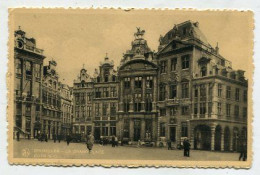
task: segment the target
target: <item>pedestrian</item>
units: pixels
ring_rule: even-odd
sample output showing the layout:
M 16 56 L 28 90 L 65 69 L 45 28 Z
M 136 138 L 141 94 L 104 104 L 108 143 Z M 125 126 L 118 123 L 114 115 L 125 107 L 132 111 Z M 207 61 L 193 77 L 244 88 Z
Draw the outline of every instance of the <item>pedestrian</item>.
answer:
M 247 157 L 247 146 L 246 141 L 242 141 L 244 142 L 240 145 L 240 151 L 239 162 L 242 158 L 243 161 L 246 161 Z
M 61 135 L 59 133 L 58 135 L 58 140 L 59 144 L 61 140 Z
M 71 140 L 71 138 L 70 134 L 67 134 L 66 140 L 67 144 L 67 146 L 68 146 Z
M 45 142 L 48 142 L 48 136 L 49 135 L 45 134 Z
M 89 134 L 88 133 L 86 144 L 89 151 L 89 155 L 90 154 L 93 147 L 94 141 L 94 137 L 91 133 L 90 131 Z
M 118 148 L 118 139 L 115 135 L 115 144 Z
M 56 134 L 53 134 L 53 139 L 55 144 L 56 142 L 57 137 Z
M 112 147 L 115 147 L 115 136 L 113 134 L 112 139 Z
M 186 139 L 185 138 L 183 142 L 184 152 L 184 156 L 189 157 L 190 157 L 190 144 L 188 140 Z
M 168 149 L 168 150 L 172 150 L 171 140 L 170 139 L 167 141 Z
M 16 133 L 16 138 L 18 142 L 20 139 L 20 132 L 18 130 Z

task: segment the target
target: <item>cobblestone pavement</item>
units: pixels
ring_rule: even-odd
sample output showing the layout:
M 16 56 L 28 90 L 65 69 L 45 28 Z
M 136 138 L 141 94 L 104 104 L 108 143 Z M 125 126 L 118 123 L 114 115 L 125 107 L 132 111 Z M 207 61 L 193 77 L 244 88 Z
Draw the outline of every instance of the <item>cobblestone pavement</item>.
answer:
M 148 147 L 126 146 L 119 146 L 114 148 L 109 145 L 104 146 L 97 144 L 93 145 L 93 150 L 91 154 L 88 153 L 85 143 L 70 143 L 68 147 L 64 141 L 54 143 L 53 140 L 46 142 L 40 142 L 36 140 L 21 140 L 18 142 L 14 139 L 14 158 L 38 158 L 73 159 L 116 159 L 147 160 L 200 160 L 210 160 L 215 161 L 222 160 L 237 161 L 240 153 L 218 152 L 195 150 L 191 150 L 190 157 L 183 157 L 183 150 L 167 150 L 166 146 L 165 148 Z

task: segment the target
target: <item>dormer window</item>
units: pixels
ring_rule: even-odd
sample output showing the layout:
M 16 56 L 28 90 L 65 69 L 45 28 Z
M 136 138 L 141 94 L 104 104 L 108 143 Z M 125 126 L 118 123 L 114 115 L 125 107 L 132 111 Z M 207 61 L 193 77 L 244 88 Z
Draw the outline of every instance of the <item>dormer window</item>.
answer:
M 104 81 L 107 82 L 108 82 L 109 78 L 108 75 L 105 75 Z
M 114 74 L 112 77 L 112 81 L 115 82 L 116 80 L 116 76 Z

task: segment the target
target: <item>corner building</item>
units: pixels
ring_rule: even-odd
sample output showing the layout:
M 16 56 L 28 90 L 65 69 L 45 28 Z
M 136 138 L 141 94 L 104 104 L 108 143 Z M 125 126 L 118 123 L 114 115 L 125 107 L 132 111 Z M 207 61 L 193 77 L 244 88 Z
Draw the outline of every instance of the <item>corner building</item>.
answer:
M 247 81 L 244 76 L 244 71 L 240 70 L 233 70 L 231 62 L 220 55 L 218 46 L 213 48 L 208 42 L 206 38 L 200 30 L 198 22 L 187 21 L 177 25 L 164 36 L 159 37 L 160 44 L 158 49 L 157 58 L 160 67 L 158 87 L 159 89 L 159 95 L 158 106 L 160 110 L 159 115 L 159 126 L 166 129 L 159 128 L 161 136 L 163 136 L 179 143 L 186 137 L 189 138 L 193 148 L 195 149 L 236 151 L 240 141 L 247 138 Z

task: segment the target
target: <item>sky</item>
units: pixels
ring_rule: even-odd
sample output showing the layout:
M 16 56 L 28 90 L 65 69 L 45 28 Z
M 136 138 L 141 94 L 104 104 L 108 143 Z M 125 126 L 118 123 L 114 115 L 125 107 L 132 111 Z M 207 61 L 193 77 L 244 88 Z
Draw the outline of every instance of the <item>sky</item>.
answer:
M 189 20 L 198 21 L 200 30 L 204 33 L 209 43 L 214 47 L 218 44 L 222 56 L 231 61 L 233 69 L 241 69 L 246 71 L 246 77 L 250 78 L 249 74 L 252 70 L 253 38 L 253 20 L 250 12 L 212 11 L 150 10 L 133 10 L 129 11 L 108 9 L 106 10 L 86 10 L 72 9 L 68 10 L 60 9 L 56 10 L 52 9 L 26 9 L 18 9 L 11 11 L 13 27 L 10 31 L 17 30 L 19 25 L 25 31 L 27 37 L 32 37 L 36 39 L 37 48 L 43 49 L 46 57 L 43 64 L 47 65 L 49 60 L 54 59 L 57 63 L 57 71 L 60 77 L 60 82 L 73 86 L 73 80 L 77 78 L 81 69 L 84 65 L 90 75 L 92 76 L 96 67 L 97 69 L 107 53 L 109 58 L 114 60 L 116 70 L 124 53 L 131 48 L 131 43 L 134 39 L 134 34 L 136 31 L 136 27 L 141 27 L 141 29 L 146 31 L 144 37 L 147 41 L 149 47 L 156 52 L 159 44 L 159 35 L 165 35 L 176 24 Z

